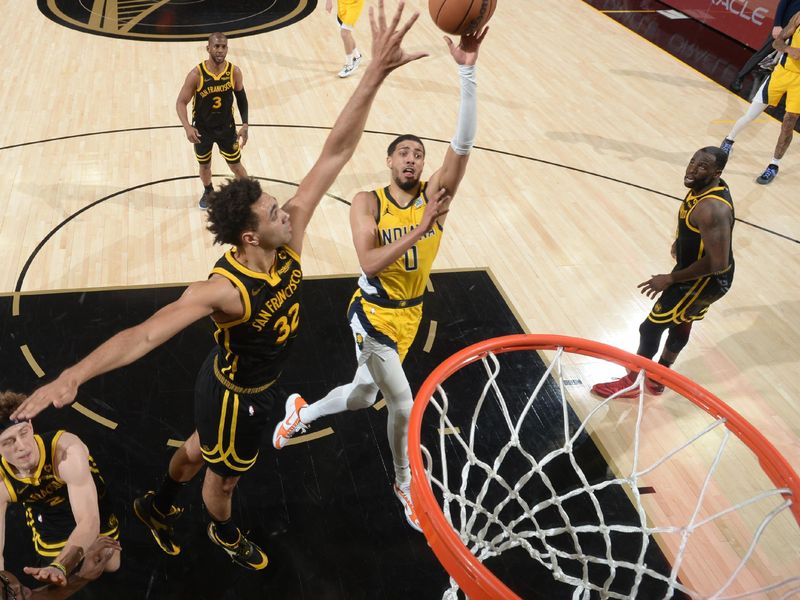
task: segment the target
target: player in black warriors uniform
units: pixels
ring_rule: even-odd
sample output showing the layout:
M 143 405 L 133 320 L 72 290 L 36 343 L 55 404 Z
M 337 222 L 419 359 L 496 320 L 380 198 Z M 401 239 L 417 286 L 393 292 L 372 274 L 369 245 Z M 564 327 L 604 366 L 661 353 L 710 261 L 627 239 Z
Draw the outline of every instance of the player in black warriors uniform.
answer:
M 69 574 L 73 571 L 98 534 L 115 539 L 119 537 L 119 528 L 117 519 L 110 510 L 105 495 L 105 483 L 86 447 L 78 437 L 65 431 L 52 431 L 36 435 L 31 422 L 12 423 L 8 417 L 25 399 L 25 395 L 2 391 L 0 395 L 0 569 L 4 567 L 3 554 L 6 507 L 11 503 L 20 503 L 24 506 L 27 525 L 31 531 L 34 547 L 44 566 L 25 569 L 29 574 L 42 582 L 65 585 Z M 105 565 L 105 571 L 116 571 L 120 564 L 120 556 L 117 552 Z
M 213 190 L 211 164 L 213 145 L 217 144 L 222 155 L 237 178 L 247 177 L 247 173 L 241 162 L 241 151 L 248 139 L 248 106 L 241 69 L 226 61 L 228 48 L 226 36 L 220 32 L 209 35 L 207 49 L 209 57 L 190 71 L 182 87 L 176 102 L 176 110 L 188 140 L 194 144 L 195 154 L 200 166 L 199 170 L 200 178 L 205 189 L 199 204 L 204 210 L 208 205 L 208 196 Z M 233 111 L 233 101 L 235 95 L 243 126 L 236 132 Z M 192 100 L 192 121 L 188 120 L 187 105 Z
M 300 323 L 301 252 L 305 229 L 317 205 L 353 153 L 360 138 L 375 95 L 389 72 L 426 54 L 408 54 L 400 47 L 403 38 L 418 16 L 418 12 L 400 27 L 402 4 L 388 26 L 380 0 L 377 17 L 371 13 L 374 57 L 328 136 L 318 160 L 298 186 L 296 195 L 282 206 L 255 181 L 245 178 L 232 181 L 210 196 L 208 220 L 216 242 L 235 246 L 216 264 L 207 280 L 190 285 L 181 297 L 139 325 L 117 334 L 52 382 L 36 391 L 12 417 L 27 420 L 51 403 L 61 407 L 74 401 L 79 385 L 93 377 L 136 360 L 195 321 L 210 316 L 217 326 L 215 337 L 217 343 L 200 370 L 195 387 L 197 429 L 173 456 L 160 489 L 136 500 L 135 509 L 165 553 L 176 554 L 181 551 L 172 534 L 172 524 L 182 510 L 176 503 L 179 490 L 207 464 L 201 495 L 211 519 L 207 534 L 237 563 L 251 569 L 263 569 L 268 562 L 264 552 L 244 536 L 231 520 L 231 496 L 240 476 L 255 464 L 276 382 Z
M 732 249 L 732 231 L 734 223 L 734 208 L 728 185 L 720 178 L 727 161 L 727 154 L 718 147 L 707 147 L 696 151 L 685 172 L 684 185 L 690 189 L 680 206 L 676 238 L 672 246 L 672 255 L 677 261 L 671 273 L 655 275 L 638 286 L 642 292 L 652 298 L 661 293 L 653 308 L 640 327 L 640 341 L 637 354 L 652 359 L 658 351 L 664 330 L 669 333 L 658 363 L 670 367 L 689 340 L 693 321 L 703 319 L 710 305 L 726 294 L 732 285 L 734 270 L 734 261 Z M 634 385 L 637 373 L 630 373 L 621 379 L 594 385 L 591 391 L 602 397 L 607 397 Z M 663 393 L 664 385 L 647 379 L 644 388 L 650 393 L 656 395 Z M 634 388 L 622 393 L 618 397 L 638 397 L 638 389 Z

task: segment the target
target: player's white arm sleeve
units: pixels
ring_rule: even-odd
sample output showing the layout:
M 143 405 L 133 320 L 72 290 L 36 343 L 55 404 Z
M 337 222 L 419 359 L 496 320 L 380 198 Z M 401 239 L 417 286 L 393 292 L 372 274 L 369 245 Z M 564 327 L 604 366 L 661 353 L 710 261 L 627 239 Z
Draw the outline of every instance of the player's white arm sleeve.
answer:
M 476 65 L 459 65 L 460 87 L 461 91 L 459 112 L 456 132 L 451 142 L 451 146 L 455 153 L 462 155 L 468 154 L 473 147 L 477 126 L 477 88 Z

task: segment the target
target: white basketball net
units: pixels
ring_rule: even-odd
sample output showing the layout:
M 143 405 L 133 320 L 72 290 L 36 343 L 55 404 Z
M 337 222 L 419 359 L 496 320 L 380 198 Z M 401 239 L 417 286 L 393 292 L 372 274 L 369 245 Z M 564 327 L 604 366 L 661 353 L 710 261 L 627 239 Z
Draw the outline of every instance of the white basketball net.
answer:
M 559 349 L 520 412 L 519 404 L 511 411 L 498 384 L 501 364 L 492 352 L 481 358 L 487 378 L 468 424 L 453 422 L 448 414 L 450 401 L 441 383 L 429 403 L 438 412 L 439 438 L 438 464 L 434 462 L 428 448 L 421 446 L 429 482 L 441 500 L 443 514 L 463 543 L 480 562 L 515 548 L 521 548 L 550 571 L 553 579 L 574 586 L 573 598 L 635 598 L 648 577 L 659 581 L 667 591 L 663 597 L 670 598 L 678 591 L 694 598 L 728 599 L 754 597 L 788 598 L 800 590 L 800 576 L 794 573 L 779 581 L 742 592 L 731 592 L 731 585 L 751 559 L 764 532 L 780 513 L 788 514 L 791 503 L 789 489 L 767 489 L 714 514 L 701 516 L 701 509 L 722 456 L 731 438 L 724 419 L 716 420 L 670 450 L 653 464 L 640 464 L 641 424 L 646 405 L 644 397 L 644 372 L 640 373 L 635 385 L 605 400 L 597 399 L 597 405 L 580 423 L 579 427 L 570 426 L 562 367 L 563 347 Z M 641 478 L 700 440 L 707 439 L 712 431 L 716 432 L 714 457 L 705 475 L 691 515 L 685 522 L 666 524 L 649 524 L 639 489 Z M 687 546 L 696 531 L 747 506 L 768 505 L 730 573 L 723 574 L 724 583 L 713 592 L 691 589 L 678 579 Z M 632 466 L 628 473 L 599 483 L 590 483 L 573 455 L 573 445 L 595 416 L 621 393 L 638 387 L 639 402 L 629 401 L 631 408 L 636 410 Z M 527 417 L 534 414 L 537 398 L 551 375 L 560 392 L 564 445 L 539 457 L 528 451 L 520 430 Z M 480 435 L 481 413 L 494 402 L 505 419 L 506 432 L 492 429 L 491 435 L 508 437 L 493 461 L 480 459 L 476 454 L 476 440 Z M 638 516 L 638 525 L 615 523 L 604 514 L 597 494 L 612 485 L 624 489 Z M 680 543 L 668 573 L 656 572 L 644 564 L 645 551 L 654 534 L 679 535 Z M 581 483 L 565 493 L 558 494 L 543 469 L 558 457 L 568 458 Z M 636 562 L 615 559 L 611 536 L 615 533 L 636 534 L 642 549 Z M 588 499 L 596 512 L 591 525 L 573 523 L 575 519 L 561 506 L 566 500 L 581 495 Z M 510 451 L 525 458 L 530 465 L 518 481 L 507 481 L 497 473 Z M 596 555 L 588 554 L 579 539 L 582 532 L 602 536 L 605 549 Z M 559 527 L 542 528 L 536 519 L 541 510 L 557 508 L 563 523 Z M 447 474 L 448 446 L 455 444 L 467 457 L 458 475 L 458 466 Z M 531 478 L 538 478 L 550 493 L 548 497 L 530 498 L 521 492 Z M 623 570 L 635 574 L 632 588 L 624 593 L 612 591 L 615 575 Z M 547 541 L 557 535 L 571 539 L 571 552 L 555 547 Z M 602 565 L 607 573 L 601 581 L 590 581 L 589 572 L 594 565 Z M 500 486 L 506 491 L 499 501 L 488 501 L 488 490 Z M 451 586 L 442 597 L 452 599 L 460 597 L 457 583 L 451 578 Z M 579 565 L 580 577 L 564 571 L 565 562 Z M 519 414 L 515 422 L 511 415 L 515 412 Z

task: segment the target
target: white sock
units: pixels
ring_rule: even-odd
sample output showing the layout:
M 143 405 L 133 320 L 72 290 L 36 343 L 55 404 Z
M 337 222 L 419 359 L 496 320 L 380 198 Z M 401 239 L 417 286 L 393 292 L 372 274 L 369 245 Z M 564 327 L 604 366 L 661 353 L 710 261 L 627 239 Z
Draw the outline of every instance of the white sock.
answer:
M 346 54 L 346 65 L 350 66 L 353 62 L 354 54 L 352 53 L 348 53 L 350 54 Z
M 779 166 L 781 159 L 775 158 L 773 157 L 771 161 L 770 160 L 770 164 L 777 166 Z
M 741 130 L 758 117 L 765 109 L 767 105 L 757 101 L 753 101 L 745 114 L 737 120 L 729 134 L 728 133 L 727 138 L 733 141 Z

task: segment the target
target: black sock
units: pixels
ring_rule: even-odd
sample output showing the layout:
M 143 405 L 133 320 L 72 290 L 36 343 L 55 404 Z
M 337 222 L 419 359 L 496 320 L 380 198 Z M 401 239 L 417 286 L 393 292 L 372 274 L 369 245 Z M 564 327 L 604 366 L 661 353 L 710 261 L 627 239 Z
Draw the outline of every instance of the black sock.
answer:
M 214 189 L 213 188 L 213 184 L 209 184 L 209 185 L 204 186 L 205 192 L 208 193 L 213 193 Z
M 212 518 L 213 523 L 214 522 L 216 530 L 216 537 L 225 544 L 232 545 L 238 541 L 240 536 L 240 532 L 238 528 L 231 518 L 225 521 L 218 521 Z
M 155 509 L 159 511 L 162 515 L 167 515 L 180 492 L 190 482 L 178 482 L 172 479 L 168 472 L 164 477 L 160 487 L 155 495 L 153 503 Z
M 672 366 L 673 362 L 668 361 L 663 358 L 660 358 L 658 362 L 658 364 L 662 365 L 668 368 L 671 368 L 671 364 Z

